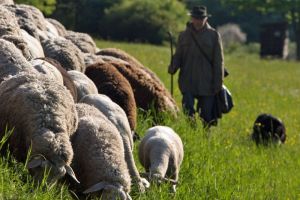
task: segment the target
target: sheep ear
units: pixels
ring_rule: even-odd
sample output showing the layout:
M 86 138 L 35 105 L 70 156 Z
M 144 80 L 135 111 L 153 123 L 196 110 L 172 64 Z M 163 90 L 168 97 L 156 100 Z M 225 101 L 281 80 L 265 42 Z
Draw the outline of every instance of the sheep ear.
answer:
M 37 158 L 39 159 L 32 159 L 32 160 L 28 162 L 27 167 L 29 169 L 35 168 L 42 165 L 43 161 L 41 158 Z
M 83 191 L 84 194 L 91 193 L 104 189 L 106 187 L 107 183 L 103 182 L 100 182 L 96 184 L 87 189 L 88 190 Z
M 76 177 L 74 172 L 72 168 L 70 166 L 66 165 L 65 167 L 67 174 L 71 176 L 79 185 L 80 183 Z

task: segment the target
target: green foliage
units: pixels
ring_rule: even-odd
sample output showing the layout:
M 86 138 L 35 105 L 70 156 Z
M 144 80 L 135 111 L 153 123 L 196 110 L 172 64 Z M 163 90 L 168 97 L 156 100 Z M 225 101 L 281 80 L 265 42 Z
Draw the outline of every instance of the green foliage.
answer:
M 25 4 L 32 5 L 36 7 L 42 11 L 44 15 L 48 16 L 52 14 L 55 9 L 56 4 L 56 0 L 16 0 L 13 2 L 20 4 Z
M 120 4 L 116 4 L 111 8 L 106 10 L 105 15 L 99 26 L 101 27 L 99 32 L 103 37 L 107 37 L 118 40 L 122 40 L 148 42 L 158 44 L 160 44 L 167 39 L 167 31 L 178 32 L 183 29 L 185 24 L 187 21 L 187 12 L 184 5 L 175 0 L 168 0 L 164 1 L 158 0 L 125 0 Z
M 104 10 L 110 8 L 112 5 L 120 3 L 123 0 L 76 0 L 78 1 L 70 0 L 57 0 L 57 6 L 55 11 L 52 16 L 57 19 L 68 28 L 74 30 L 90 33 L 96 34 L 98 32 L 98 28 L 97 24 L 101 21 L 104 13 Z

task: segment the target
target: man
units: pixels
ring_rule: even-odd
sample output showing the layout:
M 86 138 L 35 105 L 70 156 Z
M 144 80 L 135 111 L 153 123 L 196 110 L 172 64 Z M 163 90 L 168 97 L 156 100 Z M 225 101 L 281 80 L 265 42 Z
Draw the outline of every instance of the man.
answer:
M 186 30 L 182 32 L 179 36 L 176 51 L 173 57 L 173 65 L 169 65 L 168 73 L 175 74 L 178 69 L 180 69 L 178 84 L 179 82 L 179 88 L 183 96 L 182 101 L 182 106 L 185 112 L 193 119 L 196 111 L 198 111 L 205 127 L 209 127 L 212 125 L 216 125 L 217 118 L 214 114 L 215 95 L 221 90 L 224 76 L 224 65 L 223 61 L 224 59 L 221 39 L 219 33 L 208 24 L 207 20 L 209 16 L 205 6 L 195 6 L 190 13 L 191 17 L 191 21 L 187 23 Z M 195 99 L 197 99 L 197 109 L 195 112 L 194 105 Z

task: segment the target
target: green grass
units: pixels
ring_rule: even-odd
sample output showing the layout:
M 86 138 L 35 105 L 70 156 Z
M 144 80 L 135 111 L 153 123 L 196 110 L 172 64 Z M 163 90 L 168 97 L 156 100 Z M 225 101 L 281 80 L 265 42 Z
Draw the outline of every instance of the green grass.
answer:
M 169 193 L 169 185 L 163 185 L 159 187 L 154 186 L 144 194 L 138 194 L 135 187 L 131 194 L 134 199 L 242 199 L 300 199 L 300 140 L 299 136 L 300 124 L 300 67 L 299 63 L 276 60 L 260 60 L 257 55 L 246 54 L 242 52 L 225 55 L 226 65 L 231 75 L 224 82 L 230 89 L 234 98 L 235 106 L 231 112 L 223 117 L 218 126 L 214 128 L 208 133 L 204 133 L 198 120 L 198 128 L 192 128 L 181 113 L 175 121 L 172 117 L 167 116 L 162 124 L 172 127 L 181 137 L 184 143 L 185 155 L 180 174 L 179 184 L 175 195 Z M 47 190 L 33 187 L 30 177 L 21 165 L 0 157 L 0 199 L 66 199 L 71 198 L 66 189 L 58 186 Z M 168 89 L 170 86 L 170 76 L 166 73 L 170 58 L 170 49 L 166 47 L 138 44 L 119 43 L 106 41 L 96 41 L 99 48 L 115 47 L 123 49 L 135 57 L 142 63 L 158 74 Z M 258 147 L 249 139 L 253 123 L 257 115 L 263 112 L 267 112 L 279 117 L 284 121 L 287 131 L 287 139 L 286 144 L 280 146 Z M 139 114 L 137 133 L 143 134 L 146 129 L 150 128 L 153 121 L 151 117 L 144 118 Z M 180 107 L 181 96 L 177 86 L 177 74 L 175 80 L 175 99 Z M 137 159 L 138 169 L 143 170 Z

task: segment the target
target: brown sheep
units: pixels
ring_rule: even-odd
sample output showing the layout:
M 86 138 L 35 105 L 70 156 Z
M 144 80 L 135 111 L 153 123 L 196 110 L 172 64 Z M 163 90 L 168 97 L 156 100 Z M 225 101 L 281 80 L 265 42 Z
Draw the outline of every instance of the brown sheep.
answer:
M 111 64 L 107 63 L 94 63 L 96 64 L 89 65 L 86 69 L 85 73 L 95 84 L 97 88 L 99 93 L 104 94 L 111 98 L 111 100 L 118 104 L 125 112 L 128 118 L 131 129 L 134 130 L 136 127 L 136 104 L 133 93 L 132 89 L 129 83 L 123 75 L 115 68 Z
M 126 77 L 130 84 L 133 89 L 135 99 L 137 106 L 145 110 L 151 109 L 152 105 L 157 112 L 166 111 L 170 111 L 176 113 L 178 109 L 174 99 L 169 95 L 168 91 L 164 87 L 160 85 L 147 74 L 143 71 L 129 64 L 125 64 L 120 62 L 112 61 L 107 61 L 119 70 L 124 77 Z
M 120 50 L 114 49 L 103 49 L 96 54 L 101 55 L 106 55 L 113 56 L 128 62 L 128 64 L 114 60 L 110 60 L 106 59 L 106 61 L 116 67 L 121 74 L 126 77 L 134 91 L 135 100 L 137 104 L 137 106 L 145 110 L 150 109 L 152 104 L 157 112 L 163 111 L 167 111 L 176 112 L 179 110 L 177 106 L 175 101 L 170 94 L 163 84 L 155 74 L 145 67 L 134 58 L 126 53 Z

